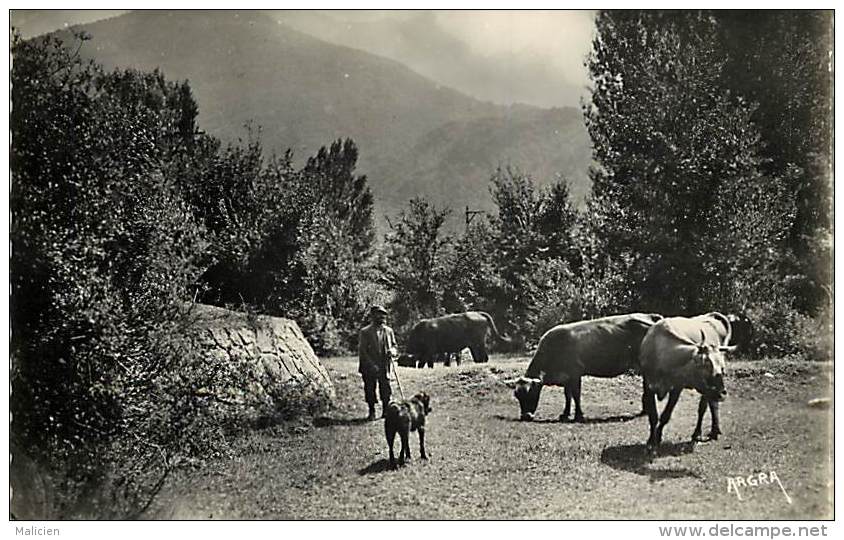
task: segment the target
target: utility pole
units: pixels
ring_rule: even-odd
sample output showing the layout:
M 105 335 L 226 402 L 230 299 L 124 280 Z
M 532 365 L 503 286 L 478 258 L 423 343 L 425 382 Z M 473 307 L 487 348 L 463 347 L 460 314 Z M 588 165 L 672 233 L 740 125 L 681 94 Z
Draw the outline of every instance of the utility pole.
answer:
M 468 204 L 465 208 L 465 224 L 466 230 L 468 233 L 469 226 L 474 218 L 478 215 L 485 214 L 485 211 L 475 210 L 470 210 Z

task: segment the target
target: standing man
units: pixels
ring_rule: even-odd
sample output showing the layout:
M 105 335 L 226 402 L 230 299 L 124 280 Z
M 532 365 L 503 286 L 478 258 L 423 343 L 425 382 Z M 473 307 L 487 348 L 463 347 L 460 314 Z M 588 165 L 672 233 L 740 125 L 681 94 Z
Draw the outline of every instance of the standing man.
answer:
M 368 420 L 375 420 L 376 386 L 378 386 L 379 394 L 382 404 L 382 417 L 391 396 L 391 388 L 389 380 L 389 375 L 393 358 L 397 353 L 396 339 L 393 330 L 385 324 L 387 313 L 386 309 L 379 305 L 370 308 L 370 323 L 361 330 L 359 336 L 359 371 L 363 378 L 365 398 L 369 408 Z

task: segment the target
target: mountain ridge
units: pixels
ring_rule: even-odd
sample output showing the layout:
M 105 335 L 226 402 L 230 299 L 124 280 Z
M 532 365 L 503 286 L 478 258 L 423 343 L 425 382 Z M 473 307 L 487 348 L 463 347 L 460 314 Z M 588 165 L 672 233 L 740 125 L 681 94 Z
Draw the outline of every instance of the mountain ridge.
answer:
M 188 80 L 199 105 L 199 128 L 230 143 L 247 134 L 243 126 L 250 122 L 262 126 L 260 137 L 268 151 L 282 152 L 290 148 L 300 163 L 336 138 L 351 137 L 360 149 L 359 171 L 369 177 L 380 215 L 396 213 L 413 195 L 422 194 L 450 202 L 459 209 L 466 204 L 488 208 L 491 201 L 486 185 L 496 162 L 530 160 L 536 163 L 515 163 L 525 172 L 534 174 L 538 183 L 548 183 L 550 171 L 560 172 L 578 185 L 572 192 L 581 193 L 592 152 L 561 161 L 554 137 L 538 140 L 535 133 L 560 122 L 558 131 L 573 134 L 579 153 L 589 144 L 578 111 L 572 108 L 546 109 L 524 104 L 502 105 L 485 102 L 429 80 L 399 62 L 352 48 L 328 43 L 291 28 L 258 11 L 190 12 L 140 11 L 75 27 L 86 31 L 94 38 L 83 47 L 83 54 L 110 68 L 160 69 L 169 80 Z M 460 137 L 482 137 L 495 144 L 472 144 Z M 450 192 L 462 194 L 455 200 Z

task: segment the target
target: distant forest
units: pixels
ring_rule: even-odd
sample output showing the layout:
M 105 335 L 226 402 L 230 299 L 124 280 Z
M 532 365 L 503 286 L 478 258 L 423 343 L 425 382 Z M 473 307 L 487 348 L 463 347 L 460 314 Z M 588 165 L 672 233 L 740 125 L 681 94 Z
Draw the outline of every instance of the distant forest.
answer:
M 374 225 L 376 206 L 366 176 L 355 173 L 359 150 L 351 138 L 329 141 L 301 167 L 293 167 L 291 154 L 267 155 L 257 137 L 226 146 L 196 125 L 199 107 L 187 82 L 167 80 L 161 73 L 105 69 L 78 56 L 90 37 L 81 33 L 69 44 L 52 37 L 12 41 L 11 284 L 13 438 L 84 487 L 101 477 L 100 463 L 112 464 L 111 492 L 128 516 L 154 487 L 149 465 L 177 467 L 223 450 L 196 389 L 220 374 L 181 338 L 185 304 L 194 301 L 295 319 L 320 355 L 352 352 L 370 304 L 385 303 L 400 340 L 418 319 L 470 309 L 487 310 L 522 351 L 536 343 L 544 331 L 562 322 L 636 310 L 675 315 L 717 311 L 747 314 L 755 330 L 749 354 L 754 358 L 793 356 L 809 360 L 831 359 L 832 239 L 831 226 L 832 14 L 808 11 L 706 12 L 604 12 L 596 16 L 597 32 L 587 62 L 592 88 L 582 114 L 593 145 L 592 192 L 582 210 L 573 204 L 566 178 L 540 183 L 514 165 L 490 171 L 489 189 L 497 211 L 477 216 L 458 234 L 443 225 L 454 210 L 420 198 L 411 199 L 380 238 Z

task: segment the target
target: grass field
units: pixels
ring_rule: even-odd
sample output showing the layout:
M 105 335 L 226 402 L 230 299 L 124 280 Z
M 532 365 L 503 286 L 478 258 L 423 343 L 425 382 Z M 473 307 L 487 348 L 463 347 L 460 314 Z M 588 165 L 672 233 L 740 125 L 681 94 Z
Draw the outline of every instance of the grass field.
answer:
M 665 443 L 654 457 L 646 452 L 647 419 L 639 416 L 641 381 L 632 375 L 611 379 L 583 378 L 584 424 L 562 424 L 556 421 L 564 405 L 562 388 L 544 388 L 535 423 L 518 422 L 518 405 L 505 381 L 523 373 L 528 358 L 493 358 L 488 364 L 429 369 L 398 368 L 405 394 L 425 389 L 433 396 L 426 440 L 430 460 L 419 460 L 417 435 L 411 434 L 413 461 L 396 471 L 388 469 L 383 421 L 364 422 L 366 410 L 355 358 L 324 359 L 338 391 L 337 406 L 327 417 L 257 430 L 237 441 L 236 459 L 210 463 L 200 470 L 173 476 L 149 511 L 147 518 L 190 519 L 702 519 L 807 519 L 832 517 L 832 408 L 814 408 L 807 403 L 811 398 L 832 397 L 832 365 L 776 361 L 731 363 L 727 382 L 729 394 L 721 409 L 723 437 L 719 441 L 694 445 L 689 442 L 696 416 L 697 393 L 685 391 L 665 432 Z M 741 500 L 727 489 L 727 478 L 775 471 L 791 501 L 775 483 L 740 489 Z

